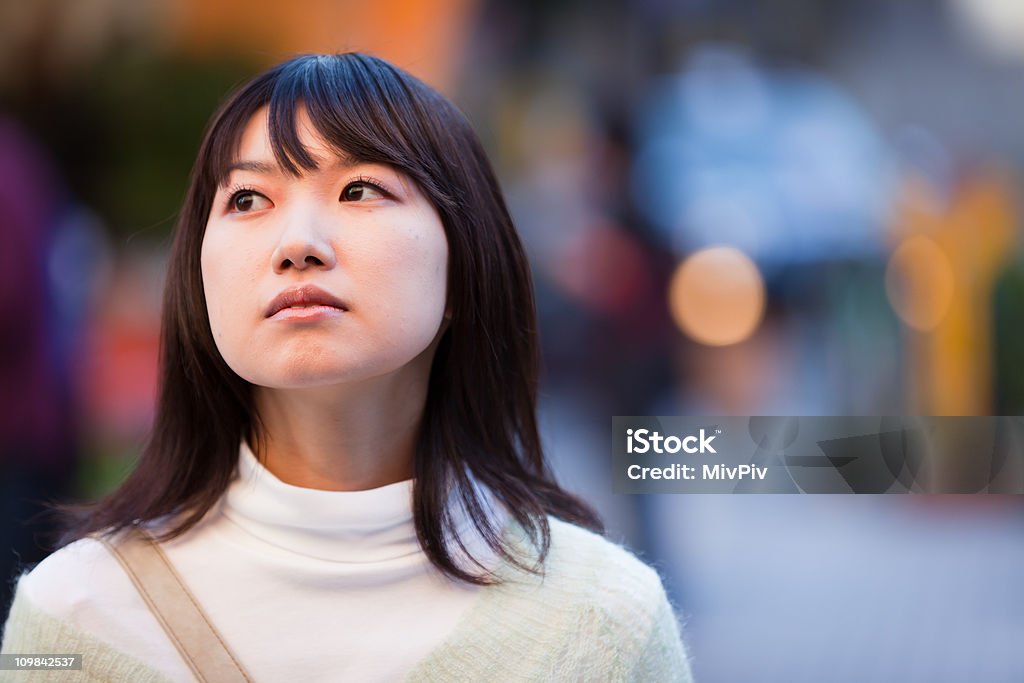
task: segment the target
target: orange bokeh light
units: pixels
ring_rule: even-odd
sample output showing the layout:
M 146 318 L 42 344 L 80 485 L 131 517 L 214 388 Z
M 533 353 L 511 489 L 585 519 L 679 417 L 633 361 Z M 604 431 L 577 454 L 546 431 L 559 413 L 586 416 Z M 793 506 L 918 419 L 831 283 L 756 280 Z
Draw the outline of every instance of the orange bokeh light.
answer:
M 766 297 L 764 281 L 758 268 L 748 256 L 734 247 L 716 246 L 697 251 L 684 260 L 677 268 L 671 280 L 669 295 L 670 311 L 676 323 L 684 333 L 700 343 L 712 346 L 724 346 L 738 343 L 748 338 L 758 327 L 764 314 Z

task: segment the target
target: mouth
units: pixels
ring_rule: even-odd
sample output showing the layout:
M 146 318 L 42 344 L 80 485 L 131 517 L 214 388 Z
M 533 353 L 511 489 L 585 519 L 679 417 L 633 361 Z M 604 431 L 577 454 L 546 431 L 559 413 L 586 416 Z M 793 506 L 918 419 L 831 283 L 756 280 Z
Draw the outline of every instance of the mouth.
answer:
M 283 290 L 270 302 L 265 311 L 266 318 L 310 319 L 336 316 L 349 310 L 346 303 L 322 289 L 313 285 L 302 285 Z

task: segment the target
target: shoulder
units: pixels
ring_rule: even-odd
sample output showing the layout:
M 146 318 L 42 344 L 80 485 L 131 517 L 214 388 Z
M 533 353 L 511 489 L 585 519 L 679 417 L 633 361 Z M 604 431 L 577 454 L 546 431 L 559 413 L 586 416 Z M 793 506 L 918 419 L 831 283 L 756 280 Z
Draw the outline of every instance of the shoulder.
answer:
M 20 578 L 17 587 L 18 593 L 38 608 L 55 617 L 76 620 L 97 605 L 97 596 L 103 596 L 103 602 L 117 601 L 116 596 L 134 597 L 134 587 L 116 559 L 102 542 L 87 536 L 57 550 Z
M 632 681 L 636 680 L 691 681 L 689 666 L 675 611 L 667 598 L 659 573 L 627 549 L 597 533 L 549 516 L 550 546 L 540 575 L 511 569 L 500 577 L 504 581 L 485 594 L 475 617 L 469 621 L 458 649 L 471 654 L 478 651 L 482 661 L 494 662 L 493 650 L 505 652 L 536 650 L 537 643 L 545 643 L 545 652 L 537 654 L 538 680 L 550 678 L 546 673 L 571 671 L 578 680 Z M 536 550 L 520 526 L 512 524 L 509 537 L 520 558 L 536 559 Z M 514 657 L 509 679 L 520 680 L 522 662 Z M 497 633 L 486 636 L 487 647 L 477 645 L 492 628 Z
M 13 602 L 3 636 L 3 649 L 10 652 L 65 652 L 87 653 L 83 670 L 99 671 L 94 680 L 108 680 L 102 672 L 115 671 L 125 675 L 109 676 L 109 680 L 187 680 L 189 670 L 120 562 L 100 539 L 87 537 L 60 548 L 18 579 Z
M 580 594 L 611 613 L 640 610 L 652 616 L 666 599 L 661 577 L 657 571 L 626 548 L 594 532 L 556 518 L 549 518 L 551 533 L 551 548 L 546 570 L 557 581 L 576 588 Z
M 677 611 L 669 600 L 658 572 L 624 547 L 586 529 L 555 519 L 551 521 L 553 561 L 551 569 L 576 588 L 572 591 L 583 606 L 580 615 L 583 632 L 589 633 L 592 648 L 591 664 L 581 663 L 582 667 L 596 665 L 609 650 L 617 654 L 605 668 L 593 671 L 596 677 L 609 677 L 613 680 L 653 680 L 685 683 L 693 680 Z
M 125 652 L 74 623 L 72 619 L 55 615 L 35 604 L 27 595 L 27 580 L 31 574 L 22 575 L 1 636 L 0 651 L 5 654 L 28 653 L 41 655 L 73 653 L 81 657 L 81 679 L 90 681 L 113 680 L 129 680 L 141 683 L 171 683 L 164 673 L 152 667 L 143 660 Z M 31 679 L 41 681 L 63 681 L 66 677 L 60 670 L 37 672 Z
M 610 563 L 615 570 L 648 578 L 656 577 L 656 572 L 626 548 L 599 534 L 587 529 L 554 517 L 549 516 L 548 520 L 551 533 L 552 547 L 552 559 L 560 562 L 572 564 L 586 564 L 596 558 Z
M 140 652 L 161 640 L 161 628 L 128 574 L 114 555 L 101 540 L 88 536 L 60 548 L 18 579 L 14 598 L 32 606 L 35 610 L 89 633 L 107 642 L 130 644 Z
M 673 613 L 658 572 L 624 547 L 594 532 L 553 517 L 548 517 L 550 532 L 550 546 L 540 575 L 532 575 L 512 569 L 502 577 L 507 583 L 503 591 L 533 603 L 543 605 L 544 610 L 560 609 L 600 623 L 602 628 L 630 633 L 630 637 L 641 637 L 667 614 Z M 512 541 L 521 557 L 536 558 L 537 550 L 528 540 L 521 528 L 516 525 Z

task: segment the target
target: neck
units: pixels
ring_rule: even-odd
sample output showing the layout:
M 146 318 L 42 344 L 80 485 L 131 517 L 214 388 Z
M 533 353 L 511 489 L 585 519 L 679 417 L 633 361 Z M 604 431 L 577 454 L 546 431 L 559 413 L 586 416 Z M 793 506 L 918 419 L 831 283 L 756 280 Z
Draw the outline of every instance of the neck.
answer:
M 289 389 L 256 388 L 256 403 L 264 431 L 262 461 L 265 467 L 281 481 L 298 487 L 336 491 L 355 491 L 371 489 L 413 478 L 413 458 L 419 434 L 426 397 L 426 380 L 416 381 L 401 373 L 396 376 L 374 379 L 354 385 Z

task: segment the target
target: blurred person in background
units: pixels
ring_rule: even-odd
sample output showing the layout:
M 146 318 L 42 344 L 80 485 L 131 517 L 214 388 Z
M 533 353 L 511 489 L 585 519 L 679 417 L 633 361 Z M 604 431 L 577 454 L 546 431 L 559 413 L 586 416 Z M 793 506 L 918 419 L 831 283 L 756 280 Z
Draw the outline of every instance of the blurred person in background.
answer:
M 0 116 L 0 222 L 5 246 L 0 252 L 0 388 L 0 600 L 0 618 L 5 618 L 13 591 L 12 578 L 19 566 L 39 563 L 53 547 L 55 527 L 45 514 L 45 500 L 68 495 L 74 471 L 76 447 L 72 422 L 69 359 L 65 321 L 61 320 L 48 270 L 61 213 L 60 186 L 50 166 L 36 145 L 11 121 Z
M 450 102 L 412 76 L 377 58 L 350 54 L 299 57 L 272 68 L 241 87 L 215 115 L 200 150 L 175 237 L 165 292 L 159 401 L 152 435 L 133 473 L 112 495 L 80 513 L 58 551 L 21 578 L 2 642 L 4 653 L 84 653 L 83 666 L 94 675 L 136 680 L 426 680 L 692 680 L 678 624 L 657 572 L 601 535 L 602 523 L 589 505 L 562 489 L 549 472 L 536 428 L 537 338 L 530 271 L 489 162 L 467 121 Z

